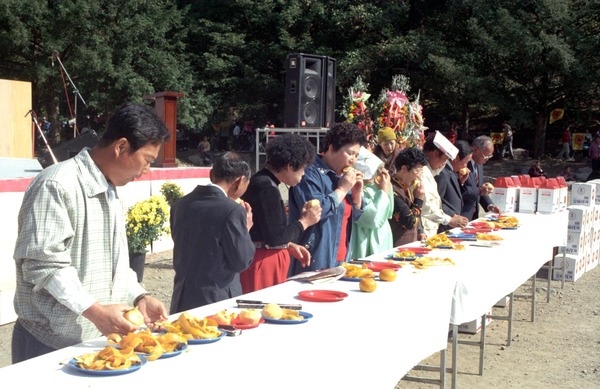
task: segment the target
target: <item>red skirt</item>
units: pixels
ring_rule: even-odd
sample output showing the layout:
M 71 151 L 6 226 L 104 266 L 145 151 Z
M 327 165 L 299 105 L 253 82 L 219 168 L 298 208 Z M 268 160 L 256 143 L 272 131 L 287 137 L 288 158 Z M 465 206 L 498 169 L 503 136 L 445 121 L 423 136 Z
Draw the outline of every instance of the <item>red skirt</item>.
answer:
M 248 293 L 282 283 L 287 279 L 290 265 L 290 256 L 287 249 L 256 249 L 254 259 L 248 268 L 240 273 L 240 278 L 242 289 L 244 294 Z

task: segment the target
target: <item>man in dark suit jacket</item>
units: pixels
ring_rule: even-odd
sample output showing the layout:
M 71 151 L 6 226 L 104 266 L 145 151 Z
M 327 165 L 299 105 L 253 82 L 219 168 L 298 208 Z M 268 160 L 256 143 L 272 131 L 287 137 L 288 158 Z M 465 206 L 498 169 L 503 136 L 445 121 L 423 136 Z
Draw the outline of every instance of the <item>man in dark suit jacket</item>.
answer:
M 462 186 L 466 179 L 466 175 L 459 176 L 459 171 L 466 168 L 467 163 L 470 161 L 472 153 L 471 146 L 466 142 L 461 140 L 454 143 L 458 150 L 458 156 L 452 161 L 448 161 L 443 169 L 435 178 L 438 187 L 438 191 L 442 200 L 442 208 L 445 213 L 450 216 L 459 215 L 463 214 L 463 205 Z M 451 229 L 449 225 L 440 225 L 438 229 L 438 233 Z
M 190 193 L 177 201 L 171 209 L 170 227 L 174 243 L 173 254 L 173 264 L 175 272 L 174 285 L 170 313 L 172 314 L 241 295 L 242 291 L 239 274 L 249 266 L 255 253 L 255 247 L 249 233 L 252 223 L 252 214 L 250 206 L 246 203 L 235 202 L 245 191 L 248 186 L 251 173 L 249 165 L 237 153 L 227 152 L 215 158 L 210 174 L 211 184 L 204 186 L 199 185 Z
M 471 220 L 479 218 L 479 203 L 485 211 L 498 212 L 498 207 L 494 205 L 489 195 L 493 187 L 484 186 L 483 165 L 493 156 L 494 150 L 494 146 L 490 137 L 483 135 L 474 139 L 472 143 L 472 148 L 473 152 L 471 161 L 466 165 L 469 169 L 469 174 L 462 188 L 462 192 L 464 203 L 462 215 Z

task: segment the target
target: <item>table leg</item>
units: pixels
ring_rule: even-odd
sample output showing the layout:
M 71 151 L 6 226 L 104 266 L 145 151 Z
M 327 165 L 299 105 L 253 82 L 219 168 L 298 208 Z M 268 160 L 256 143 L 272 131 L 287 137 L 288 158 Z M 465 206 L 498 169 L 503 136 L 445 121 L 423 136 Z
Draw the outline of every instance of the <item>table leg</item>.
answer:
M 537 278 L 535 273 L 532 278 L 532 283 L 531 302 L 531 322 L 535 322 L 535 317 L 536 297 L 536 280 Z
M 452 380 L 451 389 L 457 389 L 457 374 L 458 370 L 457 365 L 458 343 L 458 325 L 453 323 L 452 328 L 452 340 L 453 338 L 452 347 Z
M 483 374 L 484 364 L 485 346 L 486 326 L 487 316 L 487 312 L 483 314 L 481 318 L 482 322 L 480 338 L 480 348 L 479 369 L 479 375 L 482 376 Z

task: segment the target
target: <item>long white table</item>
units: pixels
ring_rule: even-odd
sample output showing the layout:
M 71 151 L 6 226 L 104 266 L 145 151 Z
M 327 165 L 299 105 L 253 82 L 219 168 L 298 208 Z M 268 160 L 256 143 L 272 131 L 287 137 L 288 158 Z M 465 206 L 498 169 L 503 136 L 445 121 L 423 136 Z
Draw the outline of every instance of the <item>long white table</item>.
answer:
M 42 385 L 46 388 L 102 388 L 112 385 L 118 388 L 188 380 L 197 384 L 213 383 L 226 388 L 243 385 L 266 388 L 332 388 L 393 388 L 399 379 L 425 358 L 447 347 L 448 323 L 456 326 L 482 316 L 501 298 L 511 293 L 530 278 L 547 261 L 552 247 L 564 244 L 567 218 L 566 211 L 551 215 L 516 214 L 522 224 L 519 229 L 496 232 L 506 238 L 494 248 L 468 247 L 464 250 L 434 250 L 430 255 L 449 257 L 456 261 L 456 266 L 440 266 L 418 271 L 407 265 L 398 271 L 397 281 L 389 283 L 379 282 L 374 293 L 360 293 L 357 282 L 341 281 L 317 285 L 303 284 L 293 281 L 246 295 L 239 298 L 281 303 L 302 303 L 304 310 L 315 316 L 306 323 L 293 325 L 264 324 L 237 337 L 227 337 L 215 343 L 203 345 L 190 345 L 187 353 L 171 358 L 150 362 L 136 373 L 111 377 L 92 377 L 75 372 L 59 363 L 72 357 L 97 350 L 107 345 L 104 337 L 0 369 L 0 379 L 4 382 L 26 378 L 27 383 Z M 306 289 L 327 289 L 347 292 L 350 296 L 342 302 L 322 303 L 300 301 L 296 297 L 298 292 Z M 222 309 L 235 307 L 233 299 L 192 310 L 192 314 L 201 317 L 213 314 Z M 453 346 L 453 386 L 456 386 L 457 360 Z M 385 253 L 367 258 L 373 260 L 384 260 Z
M 146 387 L 160 383 L 192 382 L 198 385 L 212 384 L 226 388 L 249 387 L 284 388 L 393 388 L 399 380 L 419 362 L 447 346 L 448 324 L 456 281 L 448 272 L 435 269 L 425 272 L 415 272 L 410 265 L 398 271 L 397 280 L 389 283 L 378 282 L 377 290 L 372 293 L 359 292 L 357 282 L 341 281 L 317 285 L 303 284 L 293 281 L 243 296 L 243 298 L 282 303 L 301 303 L 304 310 L 315 316 L 306 323 L 293 325 L 263 324 L 236 337 L 226 337 L 216 343 L 201 345 L 190 345 L 188 351 L 176 357 L 149 362 L 138 371 L 125 375 L 105 377 L 93 377 L 81 374 L 58 364 L 72 357 L 97 350 L 105 346 L 105 339 L 101 338 L 0 369 L 0 381 L 43 385 L 44 388 L 67 388 Z M 350 296 L 341 302 L 323 303 L 301 301 L 296 298 L 298 291 L 308 289 L 327 289 L 347 292 Z M 222 309 L 235 307 L 234 299 L 191 310 L 192 314 L 201 317 L 213 314 Z

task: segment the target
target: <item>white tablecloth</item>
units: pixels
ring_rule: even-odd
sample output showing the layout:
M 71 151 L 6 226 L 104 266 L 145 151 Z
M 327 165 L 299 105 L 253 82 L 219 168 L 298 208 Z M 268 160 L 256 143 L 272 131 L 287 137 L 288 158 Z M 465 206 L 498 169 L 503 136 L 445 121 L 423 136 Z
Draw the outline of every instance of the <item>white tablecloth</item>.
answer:
M 563 246 L 566 240 L 567 212 L 562 212 L 547 215 L 539 214 L 514 214 L 520 221 L 519 229 L 512 230 L 502 230 L 494 232 L 504 238 L 497 246 L 490 248 L 472 246 L 463 251 L 453 250 L 449 255 L 456 261 L 457 283 L 453 299 L 451 320 L 451 324 L 460 324 L 474 320 L 486 313 L 498 300 L 514 291 L 536 273 L 547 262 L 552 259 L 552 249 L 556 246 Z
M 54 352 L 25 362 L 0 369 L 0 381 L 5 382 L 25 382 L 47 388 L 62 388 L 153 387 L 158 385 L 188 382 L 196 386 L 210 384 L 225 388 L 253 387 L 272 388 L 391 388 L 415 365 L 435 352 L 446 348 L 452 295 L 456 282 L 443 271 L 414 272 L 410 266 L 399 270 L 396 282 L 378 282 L 377 290 L 372 293 L 359 292 L 357 282 L 341 281 L 319 285 L 301 284 L 294 281 L 243 296 L 245 298 L 281 303 L 302 303 L 304 310 L 315 316 L 306 323 L 293 325 L 263 324 L 236 337 L 226 337 L 212 344 L 189 346 L 189 351 L 176 357 L 149 362 L 137 372 L 125 375 L 109 377 L 91 377 L 77 373 L 58 363 L 71 357 L 96 350 L 106 345 L 104 338 Z M 294 297 L 302 289 L 328 289 L 348 292 L 349 297 L 342 302 L 322 303 L 300 301 Z M 216 313 L 220 309 L 234 307 L 234 301 L 225 301 L 192 310 L 193 314 L 200 317 Z
M 455 260 L 457 266 L 439 266 L 420 271 L 407 266 L 398 271 L 398 279 L 392 283 L 379 282 L 375 293 L 363 293 L 358 290 L 358 283 L 346 281 L 317 285 L 303 284 L 293 281 L 246 295 L 241 298 L 281 303 L 302 303 L 304 310 L 315 316 L 306 323 L 293 325 L 264 324 L 237 337 L 227 337 L 215 343 L 203 345 L 191 345 L 188 352 L 172 358 L 150 362 L 136 373 L 111 377 L 92 377 L 75 372 L 58 363 L 72 357 L 97 350 L 107 345 L 104 338 L 60 350 L 25 362 L 0 369 L 0 382 L 24 382 L 49 388 L 128 388 L 187 382 L 199 385 L 211 384 L 225 388 L 253 387 L 272 388 L 391 388 L 413 367 L 424 359 L 447 346 L 448 323 L 461 324 L 478 318 L 501 298 L 514 291 L 551 258 L 551 247 L 565 245 L 567 214 L 563 212 L 554 215 L 516 214 L 522 223 L 519 229 L 498 231 L 505 239 L 495 248 L 467 247 L 464 251 L 433 250 L 431 255 L 449 257 Z M 342 302 L 322 303 L 300 301 L 296 298 L 298 291 L 308 289 L 327 289 L 347 292 L 350 296 Z M 191 310 L 194 315 L 202 317 L 236 305 L 233 299 Z M 384 260 L 384 253 L 367 258 L 373 260 Z

